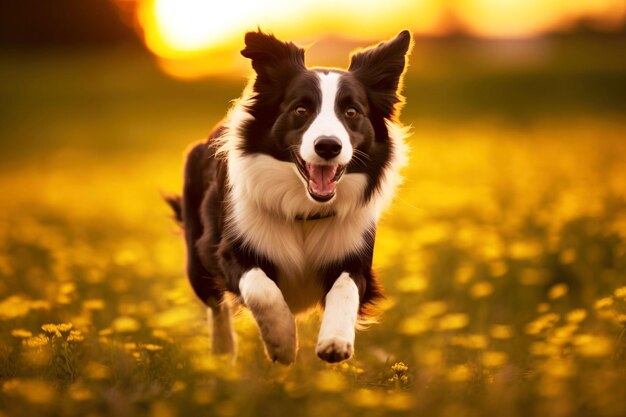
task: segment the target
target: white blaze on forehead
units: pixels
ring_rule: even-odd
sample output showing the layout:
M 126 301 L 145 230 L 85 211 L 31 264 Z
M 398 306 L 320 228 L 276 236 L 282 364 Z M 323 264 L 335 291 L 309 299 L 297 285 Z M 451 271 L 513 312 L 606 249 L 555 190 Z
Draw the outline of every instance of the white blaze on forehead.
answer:
M 333 136 L 337 138 L 341 141 L 342 147 L 340 154 L 331 161 L 331 163 L 343 165 L 347 164 L 352 158 L 352 148 L 349 135 L 345 127 L 338 117 L 336 111 L 336 99 L 341 77 L 341 73 L 331 72 L 326 73 L 320 72 L 315 72 L 319 80 L 319 84 L 321 92 L 321 105 L 319 111 L 315 116 L 314 120 L 303 135 L 300 152 L 303 159 L 307 162 L 315 164 L 326 164 L 329 162 L 317 155 L 314 148 L 315 140 L 323 136 Z

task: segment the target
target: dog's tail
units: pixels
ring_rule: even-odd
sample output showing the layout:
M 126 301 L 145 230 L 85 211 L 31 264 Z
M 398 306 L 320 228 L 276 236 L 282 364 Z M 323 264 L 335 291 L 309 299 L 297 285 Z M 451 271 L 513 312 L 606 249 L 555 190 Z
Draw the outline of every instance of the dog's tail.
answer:
M 163 195 L 163 198 L 173 211 L 175 221 L 182 226 L 183 222 L 182 213 L 182 197 L 179 195 Z

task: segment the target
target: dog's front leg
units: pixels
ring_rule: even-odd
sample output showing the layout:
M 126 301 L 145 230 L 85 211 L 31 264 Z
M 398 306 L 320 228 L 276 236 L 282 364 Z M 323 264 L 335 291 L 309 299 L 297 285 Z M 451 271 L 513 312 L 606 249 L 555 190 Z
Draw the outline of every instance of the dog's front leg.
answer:
M 355 329 L 359 306 L 359 291 L 355 282 L 348 273 L 344 272 L 339 276 L 326 296 L 325 303 L 325 308 L 315 353 L 322 359 L 331 363 L 343 361 L 351 357 L 353 353 L 355 334 Z
M 239 289 L 244 302 L 252 312 L 257 324 L 268 355 L 271 360 L 287 365 L 295 361 L 297 342 L 295 320 L 278 286 L 259 268 L 255 268 L 244 273 L 239 282 Z

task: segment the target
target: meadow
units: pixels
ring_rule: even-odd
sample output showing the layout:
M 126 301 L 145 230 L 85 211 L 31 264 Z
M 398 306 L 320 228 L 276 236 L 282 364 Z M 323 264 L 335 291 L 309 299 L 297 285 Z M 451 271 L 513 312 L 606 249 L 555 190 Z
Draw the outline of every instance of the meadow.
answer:
M 375 265 L 386 290 L 379 323 L 357 333 L 355 358 L 333 366 L 316 359 L 314 349 L 320 317 L 317 311 L 298 319 L 300 351 L 296 363 L 288 368 L 267 362 L 251 314 L 241 309 L 234 319 L 239 338 L 237 361 L 211 356 L 205 311 L 185 280 L 183 239 L 160 195 L 180 190 L 183 151 L 188 144 L 205 136 L 243 86 L 241 80 L 175 81 L 160 73 L 148 56 L 133 49 L 29 54 L 5 52 L 0 56 L 0 196 L 0 417 L 41 416 L 323 416 L 576 416 L 625 416 L 626 412 L 626 66 L 625 39 L 556 39 L 537 44 L 499 44 L 491 49 L 465 40 L 417 43 L 406 87 L 407 105 L 402 119 L 412 126 L 411 159 L 403 186 L 377 234 Z M 511 47 L 524 53 L 508 55 Z

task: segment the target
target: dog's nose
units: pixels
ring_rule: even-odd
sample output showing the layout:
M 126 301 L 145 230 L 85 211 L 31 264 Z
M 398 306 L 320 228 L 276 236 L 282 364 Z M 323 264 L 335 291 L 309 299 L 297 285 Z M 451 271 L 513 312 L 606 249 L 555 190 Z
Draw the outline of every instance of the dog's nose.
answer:
M 321 157 L 327 160 L 329 160 L 337 156 L 341 152 L 342 146 L 340 141 L 337 137 L 331 136 L 321 136 L 315 140 L 314 145 L 315 152 Z

